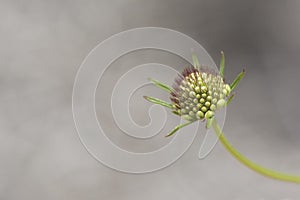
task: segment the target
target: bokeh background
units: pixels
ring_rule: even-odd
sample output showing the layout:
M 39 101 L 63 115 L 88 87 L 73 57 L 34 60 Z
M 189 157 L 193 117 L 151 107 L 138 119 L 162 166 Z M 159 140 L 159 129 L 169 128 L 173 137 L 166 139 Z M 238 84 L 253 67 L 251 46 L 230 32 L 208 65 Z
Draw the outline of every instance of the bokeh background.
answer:
M 162 199 L 215 200 L 220 199 L 237 200 L 270 199 L 275 200 L 300 199 L 299 185 L 271 180 L 255 173 L 242 165 L 229 155 L 221 145 L 217 145 L 211 155 L 204 160 L 197 159 L 201 134 L 187 153 L 172 166 L 161 171 L 144 175 L 135 175 L 120 173 L 103 166 L 91 157 L 81 144 L 76 132 L 72 116 L 71 101 L 73 83 L 80 64 L 93 47 L 113 34 L 136 27 L 155 26 L 173 29 L 187 34 L 202 44 L 218 64 L 220 51 L 224 50 L 226 54 L 226 72 L 227 80 L 231 81 L 242 68 L 246 68 L 247 75 L 239 87 L 235 99 L 228 109 L 224 130 L 232 143 L 242 152 L 253 160 L 274 169 L 292 173 L 300 174 L 300 134 L 299 82 L 300 69 L 299 65 L 300 45 L 300 1 L 294 0 L 283 1 L 277 0 L 258 1 L 216 0 L 205 1 L 201 0 L 163 0 L 141 1 L 134 0 L 68 1 L 37 1 L 0 0 L 0 174 L 0 199 L 6 200 L 29 199 L 111 199 L 115 200 Z M 115 125 L 106 111 L 102 110 L 101 97 L 109 98 L 111 85 L 99 91 L 97 108 L 99 116 L 103 115 L 107 129 L 113 130 Z M 174 56 L 163 56 L 156 52 L 137 52 L 133 59 L 143 61 L 153 58 L 171 63 L 176 67 L 180 67 Z M 148 115 L 133 106 L 131 110 L 138 123 L 142 124 L 148 121 Z M 106 74 L 106 80 L 116 80 L 117 66 L 127 62 L 117 61 Z M 132 148 L 133 142 L 117 136 L 112 136 L 113 140 L 125 147 Z M 141 108 L 147 104 L 139 98 L 135 98 Z M 160 140 L 157 139 L 146 148 L 156 147 Z M 144 151 L 143 146 L 137 145 L 135 150 Z M 143 95 L 140 90 L 136 95 Z

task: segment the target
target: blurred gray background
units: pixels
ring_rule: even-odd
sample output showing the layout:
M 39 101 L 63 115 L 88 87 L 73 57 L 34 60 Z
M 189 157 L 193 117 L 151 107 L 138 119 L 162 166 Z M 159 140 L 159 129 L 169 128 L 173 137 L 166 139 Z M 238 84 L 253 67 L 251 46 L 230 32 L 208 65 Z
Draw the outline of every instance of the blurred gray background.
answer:
M 217 63 L 219 62 L 219 52 L 224 49 L 226 56 L 226 77 L 230 82 L 245 67 L 248 73 L 236 92 L 236 97 L 228 109 L 224 131 L 235 146 L 252 160 L 274 169 L 300 175 L 300 109 L 298 105 L 299 98 L 300 52 L 300 1 L 294 0 L 283 1 L 275 0 L 260 1 L 216 0 L 205 1 L 201 0 L 157 0 L 147 1 L 127 0 L 111 1 L 107 0 L 95 1 L 34 1 L 0 0 L 0 7 L 0 191 L 0 200 L 31 199 L 104 199 L 145 200 L 160 199 L 215 200 L 219 199 L 238 200 L 269 199 L 275 200 L 300 199 L 299 185 L 271 180 L 253 172 L 239 163 L 227 153 L 221 145 L 217 145 L 211 155 L 204 160 L 198 160 L 197 155 L 202 136 L 197 139 L 189 151 L 177 162 L 165 170 L 144 175 L 133 175 L 116 172 L 100 164 L 89 155 L 80 142 L 74 127 L 71 106 L 72 87 L 76 73 L 85 56 L 100 42 L 114 34 L 134 27 L 155 26 L 173 29 L 187 34 L 202 44 Z M 110 113 L 101 112 L 101 101 L 97 106 L 98 114 L 105 117 L 107 129 L 113 130 L 114 124 L 109 117 Z M 147 114 L 132 107 L 133 116 L 141 116 L 139 123 L 143 124 L 149 120 Z M 106 75 L 106 80 L 116 80 L 117 67 L 112 66 Z M 131 149 L 133 142 L 115 137 L 116 142 Z M 103 90 L 98 98 L 110 96 L 110 86 Z M 149 55 L 145 52 L 134 57 L 143 60 Z M 175 63 L 177 57 L 165 56 Z M 138 98 L 140 106 L 147 103 Z

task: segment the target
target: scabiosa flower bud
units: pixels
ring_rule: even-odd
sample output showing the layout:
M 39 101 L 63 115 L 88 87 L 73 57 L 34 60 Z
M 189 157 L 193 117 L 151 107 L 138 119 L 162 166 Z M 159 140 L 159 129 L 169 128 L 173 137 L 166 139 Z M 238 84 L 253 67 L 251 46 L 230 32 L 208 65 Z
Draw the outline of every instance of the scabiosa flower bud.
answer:
M 178 75 L 173 85 L 173 89 L 171 93 L 171 97 L 173 112 L 178 114 L 182 116 L 189 121 L 193 121 L 201 119 L 208 119 L 213 117 L 216 110 L 218 108 L 224 107 L 226 102 L 225 100 L 231 92 L 230 86 L 224 83 L 223 78 L 220 74 L 214 71 L 204 67 L 198 69 L 192 66 L 184 69 L 182 73 Z
M 156 86 L 166 91 L 170 94 L 171 103 L 152 97 L 144 96 L 146 100 L 151 102 L 171 109 L 173 113 L 182 117 L 188 121 L 177 126 L 166 136 L 168 137 L 172 135 L 180 129 L 198 120 L 206 120 L 206 128 L 210 128 L 214 119 L 215 112 L 219 109 L 230 103 L 234 96 L 232 92 L 244 76 L 245 72 L 244 69 L 230 85 L 224 83 L 224 75 L 225 59 L 223 51 L 221 53 L 220 72 L 215 71 L 200 65 L 196 55 L 192 55 L 193 61 L 193 66 L 185 68 L 182 73 L 178 75 L 174 82 L 173 87 L 170 87 L 156 80 L 150 79 Z

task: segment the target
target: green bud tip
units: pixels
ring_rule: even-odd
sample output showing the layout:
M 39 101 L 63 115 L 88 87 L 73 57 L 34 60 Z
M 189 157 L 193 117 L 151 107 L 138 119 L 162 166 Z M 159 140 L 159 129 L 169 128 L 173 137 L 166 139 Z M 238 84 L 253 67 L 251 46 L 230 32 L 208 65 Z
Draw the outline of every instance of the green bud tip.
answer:
M 214 112 L 209 110 L 209 112 L 208 110 L 205 114 L 205 118 L 207 119 L 211 119 L 214 115 Z
M 204 105 L 207 107 L 211 106 L 210 105 L 210 102 L 207 101 L 207 103 L 206 101 Z
M 207 108 L 203 106 L 201 107 L 201 111 L 206 112 L 207 110 Z
M 217 103 L 217 108 L 221 108 L 225 106 L 226 103 L 224 99 L 220 99 Z
M 197 118 L 202 119 L 204 117 L 204 113 L 202 111 L 198 111 L 196 114 Z

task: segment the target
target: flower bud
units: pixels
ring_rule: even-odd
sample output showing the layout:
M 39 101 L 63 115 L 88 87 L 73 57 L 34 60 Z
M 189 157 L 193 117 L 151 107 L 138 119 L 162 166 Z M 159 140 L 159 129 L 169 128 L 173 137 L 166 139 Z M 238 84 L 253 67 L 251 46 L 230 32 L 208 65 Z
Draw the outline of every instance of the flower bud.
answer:
M 202 108 L 201 106 L 201 111 L 205 112 L 204 113 L 208 110 L 207 109 L 204 105 Z
M 202 119 L 204 117 L 204 113 L 202 111 L 198 111 L 196 114 L 197 118 Z
M 217 103 L 217 108 L 221 108 L 225 106 L 225 102 L 226 103 L 224 99 L 220 99 Z
M 175 81 L 175 83 L 173 86 L 173 91 L 170 98 L 174 106 L 172 106 L 173 111 L 183 116 L 186 120 L 193 121 L 201 119 L 209 119 L 213 117 L 217 109 L 225 106 L 226 103 L 225 98 L 230 94 L 231 90 L 229 85 L 224 83 L 222 77 L 217 73 L 209 69 L 204 68 L 199 70 L 193 67 L 191 68 L 186 68 L 182 73 Z
M 205 101 L 204 97 L 203 99 L 202 97 L 199 101 L 200 103 L 204 103 Z
M 215 111 L 217 107 L 213 104 L 210 106 L 210 110 Z
M 207 101 L 207 103 L 206 101 L 204 105 L 207 107 L 211 106 L 210 105 L 210 102 Z
M 205 118 L 207 119 L 211 119 L 214 115 L 214 112 L 209 110 L 209 112 L 208 110 L 205 114 Z

